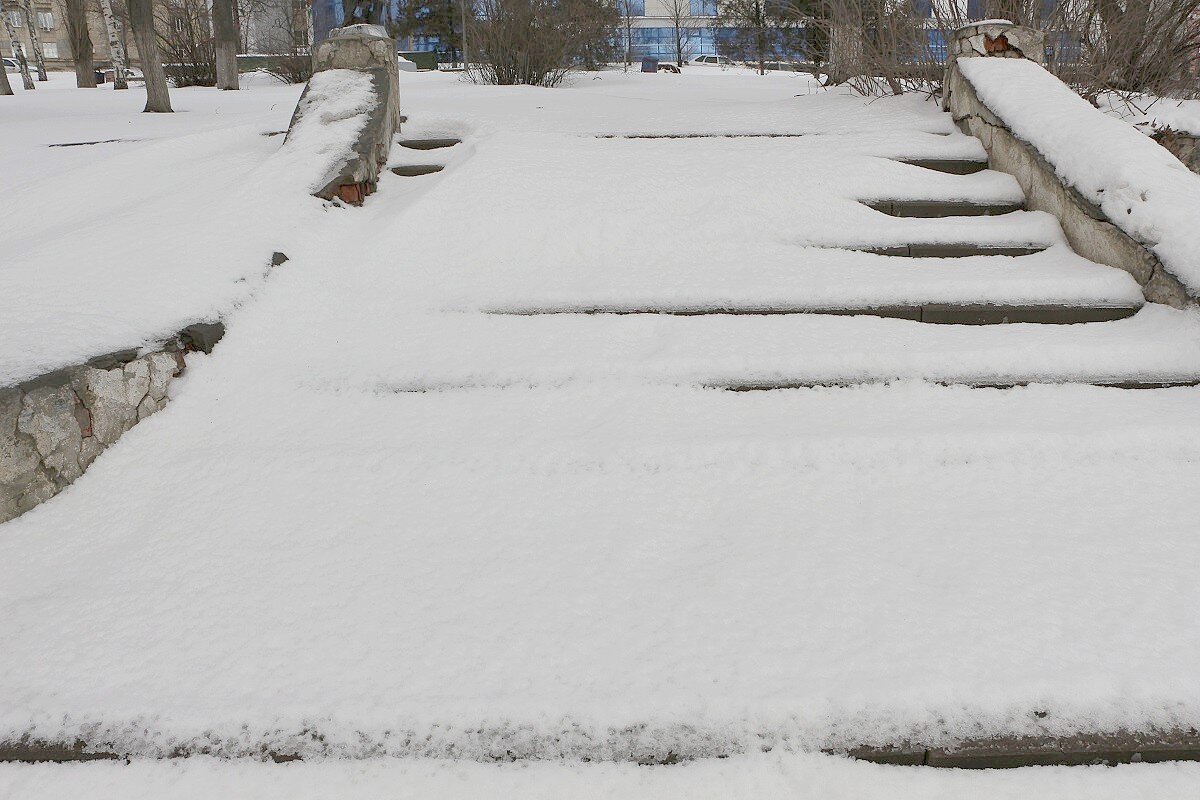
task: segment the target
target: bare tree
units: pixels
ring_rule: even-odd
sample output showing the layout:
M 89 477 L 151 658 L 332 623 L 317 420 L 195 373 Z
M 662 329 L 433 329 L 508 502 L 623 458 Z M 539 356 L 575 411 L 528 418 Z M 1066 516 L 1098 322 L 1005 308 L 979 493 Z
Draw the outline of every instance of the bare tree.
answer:
M 0 68 L 0 96 L 14 95 L 14 91 L 11 86 L 6 68 Z
M 468 18 L 472 48 L 472 60 L 468 74 L 476 82 L 502 85 L 523 84 L 550 87 L 559 85 L 571 70 L 580 66 L 594 66 L 608 61 L 612 54 L 612 33 L 618 22 L 617 10 L 610 0 L 481 0 L 477 4 L 477 19 Z
M 66 12 L 65 19 L 68 37 L 75 69 L 77 88 L 96 88 L 93 47 L 88 26 L 88 11 L 85 0 L 64 0 Z
M 9 39 L 11 50 L 18 63 L 23 82 L 24 90 L 32 90 L 36 88 L 32 78 L 24 49 L 17 36 L 9 13 L 10 9 L 6 8 L 3 2 L 0 2 L 0 14 L 4 19 L 6 33 Z
M 128 59 L 119 28 L 119 23 L 114 12 L 111 0 L 99 0 L 99 5 L 107 34 L 110 59 L 113 65 L 114 79 L 114 90 L 128 90 L 127 72 L 128 68 Z
M 767 60 L 792 60 L 803 51 L 806 39 L 805 22 L 811 18 L 807 0 L 717 0 L 717 17 L 713 21 L 713 28 L 731 31 L 726 43 L 726 54 L 739 60 L 750 61 L 758 65 L 760 74 L 765 74 Z
M 146 85 L 147 101 L 143 112 L 168 113 L 172 112 L 166 76 L 162 60 L 155 23 L 153 0 L 128 0 L 130 18 L 139 52 Z
M 42 46 L 35 17 L 30 0 L 17 0 L 20 6 L 28 28 L 31 45 L 38 74 L 38 81 L 45 82 L 48 78 Z
M 813 23 L 829 49 L 827 66 L 830 84 L 845 83 L 858 92 L 871 95 L 890 93 L 898 95 L 911 90 L 934 91 L 941 79 L 942 68 L 939 57 L 930 49 L 924 11 L 912 2 L 889 0 L 821 0 Z
M 667 17 L 673 32 L 673 48 L 678 66 L 683 67 L 691 56 L 693 31 L 702 26 L 692 14 L 691 7 L 691 0 L 665 0 L 664 5 Z
M 212 0 L 212 25 L 214 38 L 215 80 L 218 89 L 227 90 L 239 90 L 237 57 L 238 47 L 238 36 L 234 16 L 234 0 Z
M 617 8 L 620 15 L 622 29 L 624 36 L 624 63 L 626 72 L 632 64 L 633 54 L 632 31 L 634 27 L 635 10 L 640 9 L 644 11 L 644 5 L 636 4 L 634 0 L 617 0 Z

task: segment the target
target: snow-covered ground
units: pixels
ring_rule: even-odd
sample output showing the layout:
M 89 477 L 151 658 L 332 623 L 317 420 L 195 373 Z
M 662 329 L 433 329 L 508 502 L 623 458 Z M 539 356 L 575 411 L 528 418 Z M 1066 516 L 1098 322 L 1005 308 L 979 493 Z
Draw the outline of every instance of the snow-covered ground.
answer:
M 15 160 L 46 159 L 54 194 L 32 180 L 6 196 L 3 279 L 19 291 L 0 293 L 0 376 L 20 378 L 100 351 L 146 342 L 196 318 L 224 314 L 229 333 L 211 356 L 192 355 L 171 405 L 127 434 L 62 495 L 0 529 L 0 736 L 80 737 L 151 755 L 185 744 L 240 755 L 268 746 L 350 755 L 628 759 L 897 741 L 1200 724 L 1198 531 L 1192 487 L 1200 483 L 1200 389 L 1130 391 L 1050 384 L 1003 391 L 939 386 L 919 379 L 1185 377 L 1200 370 L 1197 314 L 1149 307 L 1127 320 L 1081 326 L 925 326 L 905 320 L 800 316 L 500 315 L 485 311 L 685 306 L 689 309 L 952 300 L 1118 303 L 1138 298 L 1128 275 L 1072 256 L 1051 217 L 1023 213 L 969 221 L 889 218 L 854 202 L 861 197 L 1020 199 L 1006 175 L 947 176 L 886 160 L 896 156 L 980 156 L 935 105 L 915 98 L 873 101 L 817 91 L 806 76 L 708 72 L 681 76 L 601 73 L 559 90 L 470 86 L 444 74 L 403 74 L 404 136 L 457 135 L 465 142 L 445 151 L 396 151 L 395 163 L 447 163 L 443 173 L 410 179 L 387 174 L 363 209 L 332 208 L 304 195 L 305 169 L 277 149 L 299 87 L 176 91 L 177 117 L 145 119 L 138 98 L 92 93 L 76 115 L 73 90 L 21 96 L 0 122 L 16 131 Z M 666 770 L 542 765 L 504 771 L 414 762 L 365 765 L 356 792 L 409 779 L 432 795 L 499 785 L 514 794 L 766 794 L 924 796 L 1074 796 L 1181 796 L 1197 777 L 1193 767 L 1029 771 L 1006 777 L 928 777 L 809 755 L 771 755 Z M 99 765 L 90 779 L 114 794 L 171 783 L 201 796 L 264 767 Z M 1050 246 L 1035 257 L 894 260 L 830 246 L 965 239 Z M 822 377 L 908 380 L 854 388 L 731 393 L 707 385 Z M 0 778 L 39 797 L 71 792 L 82 772 L 9 767 Z M 302 793 L 351 768 L 313 765 L 283 773 Z M 48 149 L 48 142 L 102 139 L 124 123 L 140 142 Z M 774 138 L 628 139 L 666 134 L 793 134 Z M 81 222 L 101 200 L 120 212 L 87 229 Z M 273 249 L 292 259 L 271 272 L 263 266 Z

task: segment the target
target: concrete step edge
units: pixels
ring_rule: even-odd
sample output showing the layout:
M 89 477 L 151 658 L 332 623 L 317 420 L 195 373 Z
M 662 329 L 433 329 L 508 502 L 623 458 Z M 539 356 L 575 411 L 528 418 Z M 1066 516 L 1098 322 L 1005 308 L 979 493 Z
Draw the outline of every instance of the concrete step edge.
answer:
M 866 745 L 827 749 L 822 752 L 883 764 L 945 768 L 989 769 L 1034 766 L 1200 761 L 1200 735 L 1194 730 L 1179 729 L 1146 733 L 1106 733 L 1051 736 L 998 737 L 965 741 L 950 745 L 936 746 L 908 743 L 889 745 Z M 84 741 L 62 742 L 23 739 L 16 742 L 0 742 L 0 762 L 35 763 L 68 763 L 84 761 L 130 759 L 137 757 L 102 747 L 90 747 Z M 265 761 L 284 762 L 303 760 L 302 755 L 272 749 L 265 746 L 253 756 Z M 179 748 L 160 760 L 192 757 L 202 752 Z M 669 761 L 637 761 L 645 764 L 674 763 L 689 760 L 672 755 Z
M 494 309 L 486 309 L 487 314 L 510 316 L 535 316 L 563 314 L 612 315 L 656 314 L 672 316 L 755 316 L 800 315 L 865 316 L 901 319 L 930 324 L 950 324 L 983 325 L 1021 323 L 1044 324 L 1079 324 L 1120 320 L 1136 314 L 1142 307 L 1142 303 L 958 303 L 927 302 L 839 307 L 787 305 L 761 306 L 656 307 L 628 308 L 597 306 Z
M 870 253 L 883 256 L 913 258 L 960 258 L 982 256 L 1005 257 L 1019 257 L 1037 254 L 1049 249 L 1052 245 L 1048 244 L 983 244 L 963 242 L 914 242 L 901 245 L 887 245 L 875 246 L 869 245 L 830 247 L 824 249 L 836 249 Z
M 975 173 L 988 169 L 988 163 L 987 159 L 944 157 L 902 157 L 893 159 L 901 163 L 922 168 L 945 173 L 962 175 Z
M 400 165 L 389 168 L 392 173 L 401 177 L 413 177 L 436 173 L 444 170 L 444 165 L 432 164 L 426 165 Z
M 879 198 L 859 200 L 861 204 L 880 212 L 891 216 L 913 218 L 941 218 L 963 216 L 996 216 L 1024 210 L 1024 202 L 1008 201 L 976 201 L 960 200 Z
M 405 139 L 397 140 L 397 145 L 404 148 L 424 151 L 428 150 L 441 149 L 452 147 L 461 143 L 462 139 L 447 137 L 442 138 L 412 139 Z

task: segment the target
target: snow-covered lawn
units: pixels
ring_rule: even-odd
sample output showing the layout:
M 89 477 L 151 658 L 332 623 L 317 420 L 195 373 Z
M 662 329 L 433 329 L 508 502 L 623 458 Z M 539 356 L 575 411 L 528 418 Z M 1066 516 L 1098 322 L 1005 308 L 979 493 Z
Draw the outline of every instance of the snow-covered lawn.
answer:
M 874 102 L 816 90 L 804 75 L 626 74 L 585 75 L 565 90 L 468 86 L 447 75 L 403 74 L 404 136 L 459 135 L 464 143 L 443 151 L 396 151 L 395 163 L 447 163 L 438 175 L 384 178 L 363 209 L 329 208 L 304 194 L 305 169 L 275 151 L 299 88 L 175 92 L 176 118 L 136 116 L 137 98 L 94 95 L 73 115 L 74 90 L 21 97 L 0 123 L 19 132 L 16 159 L 46 159 L 53 176 L 6 195 L 3 280 L 18 291 L 0 293 L 0 377 L 19 379 L 103 350 L 143 343 L 207 314 L 225 314 L 229 333 L 211 357 L 193 354 L 170 407 L 132 430 L 60 496 L 0 529 L 0 736 L 82 737 L 137 753 L 191 744 L 234 755 L 290 746 L 336 754 L 623 759 L 902 741 L 1200 724 L 1199 532 L 1193 487 L 1200 484 L 1200 389 L 1128 391 L 1066 385 L 983 391 L 918 379 L 1172 377 L 1200 372 L 1197 314 L 1149 307 L 1127 320 L 1083 326 L 934 326 L 877 318 L 618 315 L 501 316 L 497 310 L 709 308 L 934 301 L 1126 303 L 1140 296 L 1127 274 L 1073 257 L 1051 217 L 1022 213 L 972 221 L 889 218 L 853 202 L 863 197 L 1019 200 L 1015 182 L 1003 175 L 948 176 L 887 160 L 899 156 L 978 157 L 982 151 L 931 104 L 912 97 Z M 1198 777 L 1192 767 L 1023 772 L 1009 777 L 926 777 L 806 755 L 737 759 L 674 771 L 547 766 L 501 772 L 413 763 L 367 766 L 359 788 L 412 779 L 432 796 L 498 785 L 515 794 L 779 795 L 846 796 L 980 796 L 1081 796 L 1179 795 Z M 965 239 L 1050 246 L 1022 258 L 891 259 L 829 247 Z M 94 773 L 114 795 L 130 780 L 220 787 L 230 773 L 200 761 L 186 768 L 103 765 Z M 857 388 L 730 393 L 707 385 L 826 376 L 909 380 Z M 0 780 L 70 794 L 74 772 L 5 767 Z M 46 149 L 47 142 L 108 137 L 122 120 L 138 143 Z M 801 133 L 779 138 L 627 139 L 664 134 Z M 298 797 L 320 785 L 320 766 L 291 769 Z M 80 227 L 94 205 L 114 202 L 120 212 Z M 274 249 L 292 258 L 273 272 L 263 266 Z

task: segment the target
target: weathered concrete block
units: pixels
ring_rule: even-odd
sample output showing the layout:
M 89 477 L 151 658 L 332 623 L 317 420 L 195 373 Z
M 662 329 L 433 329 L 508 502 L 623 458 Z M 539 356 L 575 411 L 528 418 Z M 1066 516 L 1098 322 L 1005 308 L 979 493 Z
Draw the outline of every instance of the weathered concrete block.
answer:
M 357 204 L 372 192 L 381 169 L 386 164 L 395 135 L 400 125 L 399 74 L 394 41 L 380 25 L 352 25 L 332 30 L 329 37 L 319 45 L 314 55 L 314 73 L 336 69 L 351 70 L 368 73 L 371 77 L 377 103 L 369 112 L 367 123 L 352 145 L 353 154 L 315 194 L 326 199 L 338 197 Z M 305 88 L 289 126 L 289 135 L 303 115 L 320 112 L 308 100 L 309 86 Z
M 949 49 L 952 57 L 991 57 L 1024 58 L 1044 65 L 1045 38 L 1044 31 L 1003 21 L 990 21 L 964 26 L 953 33 L 952 45 Z

